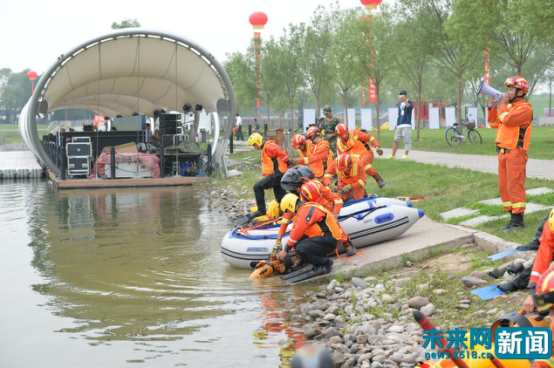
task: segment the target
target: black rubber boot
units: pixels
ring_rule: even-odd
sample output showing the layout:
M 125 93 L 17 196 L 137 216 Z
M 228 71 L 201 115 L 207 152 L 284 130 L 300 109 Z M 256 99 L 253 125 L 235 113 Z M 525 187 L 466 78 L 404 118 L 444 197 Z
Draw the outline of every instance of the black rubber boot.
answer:
M 258 211 L 248 214 L 249 219 L 252 220 L 257 217 L 258 217 L 263 215 L 266 214 L 260 211 Z
M 526 289 L 529 282 L 533 265 L 523 271 L 520 275 L 510 282 L 504 284 L 498 285 L 499 289 L 505 292 L 514 292 L 514 291 Z
M 504 269 L 494 269 L 494 270 L 489 272 L 488 275 L 496 279 L 497 279 L 503 276 L 506 271 L 506 268 L 502 268 Z
M 512 217 L 511 226 L 509 226 L 505 228 L 505 232 L 510 232 L 515 229 L 521 228 L 525 228 L 525 225 L 523 221 L 523 214 L 512 214 Z
M 510 213 L 511 218 L 508 224 L 502 227 L 502 229 L 507 229 L 511 228 L 514 220 L 514 216 L 511 212 L 510 210 L 509 214 Z
M 343 244 L 345 248 L 347 257 L 349 257 L 354 256 L 357 252 L 356 248 L 355 247 L 352 243 L 350 239 L 349 239 L 344 243 Z
M 387 184 L 377 172 L 373 177 L 377 183 L 380 189 L 384 187 Z

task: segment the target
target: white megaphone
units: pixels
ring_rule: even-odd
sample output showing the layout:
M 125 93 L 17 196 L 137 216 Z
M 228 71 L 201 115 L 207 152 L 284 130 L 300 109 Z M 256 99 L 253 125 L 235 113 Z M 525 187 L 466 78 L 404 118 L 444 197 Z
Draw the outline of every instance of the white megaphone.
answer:
M 488 85 L 487 85 L 484 80 L 481 84 L 477 93 L 477 95 L 483 94 L 484 95 L 488 95 L 494 98 L 496 101 L 500 101 L 503 96 L 505 94 L 493 88 Z

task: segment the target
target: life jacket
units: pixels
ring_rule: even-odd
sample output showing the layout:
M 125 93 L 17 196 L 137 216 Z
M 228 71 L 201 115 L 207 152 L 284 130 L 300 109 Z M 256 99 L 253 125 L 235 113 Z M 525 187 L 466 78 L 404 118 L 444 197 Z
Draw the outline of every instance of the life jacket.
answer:
M 318 143 L 314 145 L 310 140 L 306 140 L 306 145 L 307 157 L 303 152 L 298 150 L 302 159 L 308 157 L 316 152 L 319 147 L 323 146 L 327 146 L 329 152 L 326 158 L 320 161 L 312 163 L 308 165 L 312 170 L 316 178 L 321 178 L 324 174 L 324 173 L 327 168 L 327 163 L 330 156 L 332 160 L 332 153 L 329 147 L 329 142 L 323 140 Z
M 368 151 L 372 150 L 367 142 L 363 142 L 358 140 L 358 136 L 354 131 L 349 131 L 349 136 L 347 141 L 345 144 L 339 137 L 337 140 L 337 150 L 339 154 L 346 153 L 359 155 L 360 156 Z
M 508 127 L 501 123 L 498 128 L 495 142 L 498 147 L 508 149 L 515 149 L 520 146 L 525 152 L 528 152 L 531 134 L 533 118 L 530 119 L 528 127 L 524 129 L 520 126 L 512 126 Z M 527 108 L 532 110 L 532 105 L 528 103 L 522 103 L 516 107 L 512 107 L 509 112 L 514 112 L 522 108 Z M 507 113 L 505 113 L 500 116 L 500 120 L 504 117 Z
M 359 170 L 361 167 L 360 157 L 356 155 L 351 155 L 352 161 L 352 166 L 348 175 L 346 175 L 340 170 L 339 169 L 337 165 L 336 170 L 337 177 L 339 182 L 341 182 L 345 185 L 347 184 L 351 184 L 359 180 L 358 177 Z M 364 185 L 366 184 L 361 184 Z
M 305 235 L 310 238 L 320 236 L 324 236 L 330 233 L 335 239 L 340 240 L 343 234 L 343 231 L 336 221 L 332 213 L 327 209 L 321 205 L 317 203 L 312 202 L 308 202 L 301 207 L 308 207 L 309 209 L 305 218 L 303 219 L 298 218 L 297 221 L 306 221 L 306 223 L 309 223 L 315 209 L 318 209 L 325 213 L 325 217 L 324 220 L 314 223 L 306 230 Z
M 301 158 L 303 158 L 303 159 L 310 156 L 314 151 L 315 149 L 315 145 L 310 141 L 312 140 L 307 139 L 304 143 L 306 147 L 306 151 L 305 152 L 299 149 L 297 150 Z
M 287 164 L 278 157 L 270 158 L 266 151 L 270 145 L 278 145 L 273 141 L 268 141 L 263 145 L 261 158 L 262 162 L 262 176 L 268 176 L 272 174 L 277 170 L 281 172 L 281 173 L 285 173 L 288 167 Z

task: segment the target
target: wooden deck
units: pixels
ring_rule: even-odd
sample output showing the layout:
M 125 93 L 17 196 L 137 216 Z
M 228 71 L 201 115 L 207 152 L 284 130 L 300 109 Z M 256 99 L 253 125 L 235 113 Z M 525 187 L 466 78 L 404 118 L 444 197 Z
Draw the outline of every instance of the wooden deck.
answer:
M 156 187 L 179 186 L 191 185 L 208 182 L 210 177 L 203 177 L 199 178 L 195 177 L 148 178 L 132 179 L 116 179 L 112 180 L 108 179 L 74 179 L 62 180 L 54 175 L 51 171 L 48 171 L 49 178 L 57 189 L 73 189 L 96 188 L 114 188 L 137 187 Z

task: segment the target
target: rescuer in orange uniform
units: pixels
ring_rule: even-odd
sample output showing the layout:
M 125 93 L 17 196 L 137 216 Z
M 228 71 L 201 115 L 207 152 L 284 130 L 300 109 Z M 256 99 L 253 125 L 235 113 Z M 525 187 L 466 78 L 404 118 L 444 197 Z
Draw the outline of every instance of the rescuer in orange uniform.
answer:
M 503 96 L 497 112 L 497 101 L 491 98 L 488 117 L 488 122 L 492 128 L 498 129 L 495 142 L 498 154 L 498 171 L 499 191 L 505 210 L 511 213 L 511 221 L 504 227 L 508 232 L 515 228 L 524 227 L 523 217 L 526 206 L 526 195 L 524 187 L 526 175 L 526 165 L 528 158 L 527 151 L 528 151 L 532 128 L 533 116 L 532 105 L 525 102 L 524 97 L 530 89 L 527 82 L 521 75 L 506 80 L 505 85 L 509 87 L 507 93 Z
M 258 181 L 253 188 L 258 209 L 257 211 L 249 215 L 250 219 L 264 215 L 266 211 L 265 195 L 264 190 L 273 189 L 276 201 L 280 202 L 286 193 L 281 186 L 281 178 L 288 168 L 292 163 L 289 159 L 287 152 L 282 149 L 273 141 L 268 141 L 264 143 L 261 135 L 257 133 L 253 133 L 248 140 L 248 144 L 258 150 L 262 151 L 261 157 L 262 165 L 262 174 L 264 178 Z
M 544 226 L 542 235 L 539 240 L 540 245 L 534 262 L 528 288 L 530 289 L 530 294 L 524 303 L 524 308 L 526 312 L 532 312 L 535 305 L 534 306 L 532 295 L 533 295 L 537 284 L 554 259 L 554 210 L 552 210 L 547 221 Z
M 319 192 L 319 198 L 314 201 L 325 207 L 332 214 L 338 222 L 338 216 L 343 205 L 343 200 L 326 186 L 321 183 L 318 179 L 314 179 L 313 174 L 309 168 L 305 167 L 298 167 L 287 172 L 287 178 L 283 178 L 282 187 L 294 194 L 298 194 L 303 200 L 307 200 L 302 195 L 302 189 L 306 184 L 313 185 Z M 288 226 L 293 219 L 293 213 L 289 211 L 283 214 L 280 227 L 275 246 L 273 250 L 274 254 L 281 250 L 282 244 L 282 238 L 285 234 Z M 347 241 L 343 243 L 348 257 L 356 254 L 356 250 L 347 236 Z M 294 171 L 298 171 L 297 175 Z
M 370 134 L 355 130 L 348 130 L 344 124 L 340 124 L 334 129 L 339 138 L 337 141 L 337 151 L 338 155 L 345 153 L 359 155 L 363 165 L 363 169 L 366 173 L 374 178 L 380 188 L 384 187 L 386 183 L 380 176 L 373 167 L 374 155 L 369 143 L 371 143 L 376 149 L 377 153 L 381 156 L 383 153 L 377 140 Z
M 292 194 L 287 194 L 283 199 L 281 203 L 281 209 L 285 212 L 290 212 L 295 216 L 291 233 L 287 243 L 284 249 L 278 253 L 277 258 L 281 260 L 286 256 L 289 250 L 294 249 L 295 253 L 303 260 L 311 265 L 315 266 L 313 270 L 318 274 L 330 273 L 333 262 L 325 255 L 335 250 L 338 242 L 347 242 L 348 238 L 335 219 L 332 213 L 327 209 L 316 202 L 320 198 L 320 194 L 315 185 L 307 183 L 301 189 L 301 196 L 308 202 L 302 203 L 296 195 Z M 308 277 L 314 277 L 317 274 L 313 274 Z
M 540 311 L 549 310 L 549 314 L 551 318 L 550 328 L 554 334 L 554 265 L 544 272 L 542 276 L 538 280 L 535 291 L 536 292 L 533 296 L 534 306 Z M 532 368 L 554 368 L 554 355 L 548 359 L 544 360 L 536 360 Z M 554 229 L 554 225 L 551 225 L 550 234 L 552 239 L 552 233 Z M 553 343 L 553 352 L 554 350 L 554 340 Z M 551 221 L 554 221 L 554 220 L 551 216 Z M 549 227 L 546 225 L 545 229 Z
M 322 178 L 327 167 L 327 162 L 333 159 L 333 155 L 329 148 L 329 143 L 322 139 L 320 129 L 312 125 L 308 130 L 306 135 L 308 139 L 301 135 L 295 135 L 292 140 L 293 148 L 297 149 L 301 157 L 296 159 L 296 163 L 299 165 L 306 165 L 311 168 L 316 178 Z
M 334 175 L 337 174 L 339 193 L 343 200 L 349 199 L 352 195 L 354 200 L 362 199 L 364 197 L 365 187 L 367 181 L 365 173 L 362 167 L 362 162 L 359 156 L 343 153 L 334 160 L 325 173 L 323 183 L 328 186 L 331 182 Z

